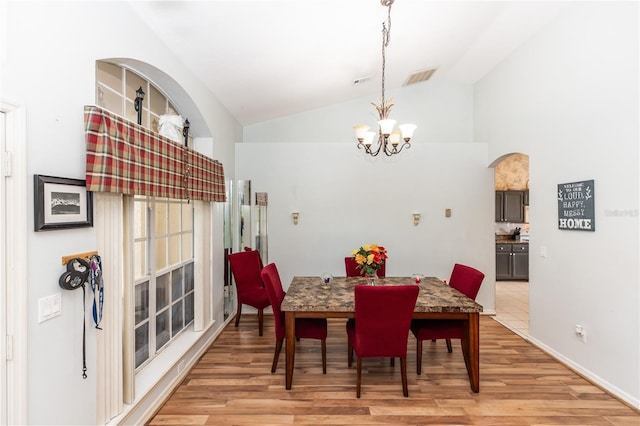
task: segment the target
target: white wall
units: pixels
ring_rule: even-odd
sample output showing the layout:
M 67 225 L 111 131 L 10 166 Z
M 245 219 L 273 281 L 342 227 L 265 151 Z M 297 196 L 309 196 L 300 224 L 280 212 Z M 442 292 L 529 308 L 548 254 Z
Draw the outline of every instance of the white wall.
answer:
M 454 142 L 473 142 L 473 87 L 469 85 L 430 81 L 390 91 L 385 94 L 387 99 L 393 99 L 394 105 L 391 111 L 391 118 L 398 120 L 398 124 L 411 123 L 418 125 L 414 138 L 414 143 L 435 142 L 441 143 Z M 378 119 L 374 108 L 369 102 L 376 102 L 380 96 L 379 90 L 375 95 L 331 106 L 244 127 L 243 142 L 329 143 L 333 142 L 356 143 L 352 126 L 359 124 L 375 127 Z
M 85 178 L 85 148 L 83 130 L 83 105 L 95 103 L 95 61 L 104 58 L 133 58 L 161 69 L 184 88 L 205 118 L 208 129 L 200 129 L 205 135 L 212 135 L 215 157 L 224 163 L 227 173 L 233 173 L 233 143 L 241 128 L 204 87 L 198 83 L 135 16 L 127 4 L 119 2 L 9 2 L 6 9 L 6 44 L 3 48 L 1 97 L 24 105 L 27 111 L 28 177 L 38 174 L 77 178 Z M 61 256 L 92 250 L 97 246 L 95 229 L 83 229 L 34 233 L 30 224 L 28 242 L 28 274 L 22 284 L 28 287 L 28 423 L 33 424 L 94 424 L 96 417 L 96 356 L 96 330 L 91 327 L 90 310 L 87 314 L 87 380 L 82 380 L 82 291 L 61 291 L 58 285 L 58 278 L 64 270 L 61 264 Z M 62 315 L 43 323 L 38 323 L 37 310 L 38 299 L 62 292 Z M 28 193 L 29 211 L 33 210 L 33 192 L 31 188 Z M 215 246 L 213 258 L 222 259 L 221 247 Z M 212 220 L 219 225 L 223 219 L 219 213 Z M 104 284 L 108 292 L 110 283 Z
M 530 156 L 531 237 L 530 262 L 530 334 L 536 342 L 636 407 L 640 407 L 640 314 L 638 230 L 639 158 L 638 58 L 639 46 L 637 2 L 576 2 L 536 37 L 517 51 L 476 85 L 475 117 L 477 141 L 488 143 L 490 161 L 507 152 L 523 152 Z M 595 179 L 596 232 L 558 231 L 556 195 L 558 183 Z M 577 323 L 587 331 L 587 343 L 580 343 L 574 332 Z M 549 256 L 543 258 L 538 255 L 544 246 Z
M 238 178 L 251 180 L 253 191 L 269 193 L 268 215 L 269 261 L 277 264 L 283 283 L 286 288 L 294 275 L 318 276 L 324 271 L 344 276 L 344 257 L 364 243 L 380 243 L 388 249 L 387 275 L 408 276 L 416 272 L 448 279 L 454 263 L 459 262 L 474 266 L 486 273 L 487 278 L 477 299 L 488 313 L 494 311 L 494 281 L 495 272 L 493 225 L 494 218 L 493 169 L 486 167 L 486 145 L 473 143 L 447 144 L 427 143 L 419 144 L 391 159 L 366 157 L 351 144 L 321 143 L 245 143 L 236 145 L 236 169 Z M 414 227 L 412 215 L 414 211 L 421 213 L 421 223 Z M 294 210 L 300 213 L 298 226 L 293 225 L 291 214 Z M 452 208 L 452 218 L 444 218 L 444 208 Z

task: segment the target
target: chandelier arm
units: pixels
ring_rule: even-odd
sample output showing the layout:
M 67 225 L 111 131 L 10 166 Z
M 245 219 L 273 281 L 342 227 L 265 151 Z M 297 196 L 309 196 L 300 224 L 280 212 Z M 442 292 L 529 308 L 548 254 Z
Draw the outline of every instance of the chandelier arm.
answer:
M 383 148 L 385 144 L 384 138 L 379 132 L 378 139 L 378 147 L 374 152 L 373 150 L 370 154 L 375 157 L 376 156 L 380 153 Z
M 403 142 L 399 149 L 397 147 L 395 148 L 389 153 L 386 155 L 390 156 L 394 154 L 398 154 L 402 151 L 405 146 L 406 146 L 408 150 L 411 146 L 409 142 Z

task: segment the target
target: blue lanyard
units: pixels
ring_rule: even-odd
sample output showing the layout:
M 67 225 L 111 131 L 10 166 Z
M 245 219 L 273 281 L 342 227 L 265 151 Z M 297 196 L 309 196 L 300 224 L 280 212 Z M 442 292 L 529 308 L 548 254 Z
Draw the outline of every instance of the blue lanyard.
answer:
M 90 283 L 93 294 L 93 317 L 95 328 L 100 329 L 99 325 L 102 319 L 103 312 L 104 292 L 104 287 L 102 273 L 102 265 L 100 255 L 92 255 L 90 262 Z

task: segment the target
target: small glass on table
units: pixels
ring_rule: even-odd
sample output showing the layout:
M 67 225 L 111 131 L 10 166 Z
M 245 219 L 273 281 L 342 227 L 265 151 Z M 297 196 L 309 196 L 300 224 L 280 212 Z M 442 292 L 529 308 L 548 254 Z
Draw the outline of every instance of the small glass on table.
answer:
M 416 273 L 411 276 L 412 280 L 414 283 L 419 285 L 425 277 L 423 274 L 419 273 Z
M 321 285 L 323 289 L 329 289 L 332 281 L 333 281 L 333 275 L 327 272 L 325 272 L 321 274 Z

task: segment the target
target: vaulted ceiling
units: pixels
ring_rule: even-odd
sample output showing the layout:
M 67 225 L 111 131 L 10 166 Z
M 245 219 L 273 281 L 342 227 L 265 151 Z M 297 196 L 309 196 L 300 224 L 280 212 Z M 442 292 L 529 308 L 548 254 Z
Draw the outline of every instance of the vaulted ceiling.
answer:
M 130 1 L 132 7 L 175 54 L 176 58 L 210 89 L 243 126 L 365 96 L 380 97 L 382 57 L 382 23 L 387 17 L 387 9 L 377 0 L 211 0 L 207 1 Z M 530 38 L 571 2 L 394 0 L 391 10 L 391 35 L 386 57 L 385 86 L 387 91 L 401 87 L 414 72 L 437 67 L 430 80 L 474 83 Z M 359 78 L 365 81 L 354 85 Z

